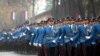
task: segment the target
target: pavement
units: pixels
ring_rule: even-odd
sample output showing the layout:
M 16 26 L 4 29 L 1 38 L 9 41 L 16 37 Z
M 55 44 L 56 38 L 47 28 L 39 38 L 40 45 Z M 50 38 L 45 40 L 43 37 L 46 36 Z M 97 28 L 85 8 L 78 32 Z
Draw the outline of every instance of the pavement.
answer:
M 38 56 L 36 55 L 32 55 L 20 54 L 16 53 L 12 51 L 10 52 L 0 52 L 0 56 Z

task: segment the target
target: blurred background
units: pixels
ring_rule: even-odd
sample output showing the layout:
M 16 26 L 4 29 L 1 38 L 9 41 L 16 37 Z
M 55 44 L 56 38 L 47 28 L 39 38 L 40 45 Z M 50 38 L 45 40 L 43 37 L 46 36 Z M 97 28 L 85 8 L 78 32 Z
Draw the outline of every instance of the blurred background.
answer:
M 52 17 L 56 19 L 60 19 L 65 17 L 70 16 L 77 18 L 80 17 L 78 16 L 84 17 L 84 16 L 92 18 L 92 17 L 96 17 L 100 15 L 100 0 L 0 0 L 0 30 L 4 29 L 8 29 L 18 26 L 22 24 L 26 21 L 28 20 L 29 21 L 33 23 L 38 22 L 40 22 L 42 20 L 47 20 L 48 17 Z

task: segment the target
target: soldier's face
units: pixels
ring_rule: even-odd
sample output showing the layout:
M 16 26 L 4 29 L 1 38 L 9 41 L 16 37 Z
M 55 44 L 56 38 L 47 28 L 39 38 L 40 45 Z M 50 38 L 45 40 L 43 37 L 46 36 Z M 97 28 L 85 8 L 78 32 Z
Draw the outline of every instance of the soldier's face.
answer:
M 88 24 L 90 22 L 88 20 L 84 23 Z
M 66 21 L 63 21 L 62 24 L 66 24 Z
M 85 23 L 82 21 L 79 22 L 80 26 L 81 25 Z
M 51 25 L 54 23 L 49 21 L 48 24 Z
M 76 25 L 79 23 L 75 22 Z
M 89 25 L 92 25 L 94 23 L 90 22 L 89 21 Z
M 55 22 L 51 22 L 51 25 L 55 24 L 53 23 Z

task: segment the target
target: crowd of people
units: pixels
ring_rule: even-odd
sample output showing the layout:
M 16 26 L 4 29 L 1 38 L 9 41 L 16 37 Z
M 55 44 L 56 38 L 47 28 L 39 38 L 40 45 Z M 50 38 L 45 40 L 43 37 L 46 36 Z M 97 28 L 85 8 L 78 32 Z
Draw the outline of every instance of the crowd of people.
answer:
M 39 23 L 29 24 L 31 23 L 27 22 L 23 25 L 19 27 L 14 30 L 14 29 L 9 31 L 5 31 L 5 30 L 1 32 L 0 33 L 0 47 L 1 45 L 0 49 L 2 49 L 6 46 L 7 47 L 9 47 L 9 49 L 13 49 L 17 51 L 19 51 L 19 50 L 24 52 L 27 51 L 27 52 L 31 50 L 34 50 L 34 47 L 36 51 L 37 49 L 37 55 L 40 56 L 96 56 L 100 55 L 99 53 L 100 51 L 100 18 L 98 17 L 99 18 L 90 19 L 85 17 L 83 18 L 74 19 L 74 20 L 70 17 L 66 17 L 68 18 L 64 18 L 60 20 L 53 20 L 53 18 L 48 18 L 48 20 L 46 21 L 42 21 Z

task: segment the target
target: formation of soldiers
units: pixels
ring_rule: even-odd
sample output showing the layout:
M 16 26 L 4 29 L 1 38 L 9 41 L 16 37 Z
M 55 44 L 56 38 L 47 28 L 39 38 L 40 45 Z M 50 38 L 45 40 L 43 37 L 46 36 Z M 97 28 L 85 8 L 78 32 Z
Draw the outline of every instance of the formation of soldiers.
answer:
M 17 51 L 19 50 L 24 51 L 30 51 L 32 47 L 35 47 L 37 50 L 37 55 L 40 56 L 96 56 L 100 55 L 99 53 L 100 51 L 100 18 L 91 19 L 87 18 L 81 18 L 73 20 L 71 17 L 66 17 L 68 18 L 65 18 L 61 20 L 53 20 L 53 18 L 48 18 L 48 20 L 46 21 L 41 21 L 40 23 L 30 24 L 28 23 L 30 22 L 26 22 L 23 26 L 19 27 L 15 30 L 6 31 L 0 32 L 0 46 L 4 46 L 2 47 L 1 48 L 1 49 L 5 47 L 4 43 L 5 44 L 7 44 L 11 46 L 10 49 L 12 49 L 12 48 Z

